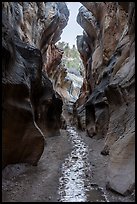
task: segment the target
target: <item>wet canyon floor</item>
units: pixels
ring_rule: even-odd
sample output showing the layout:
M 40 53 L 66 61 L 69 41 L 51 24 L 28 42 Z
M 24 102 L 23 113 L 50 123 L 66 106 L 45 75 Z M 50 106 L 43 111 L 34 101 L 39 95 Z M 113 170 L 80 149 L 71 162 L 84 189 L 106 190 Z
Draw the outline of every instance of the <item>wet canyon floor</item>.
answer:
M 106 174 L 107 166 L 107 162 L 110 156 L 104 156 L 100 154 L 104 143 L 103 139 L 98 140 L 91 138 L 87 137 L 85 133 L 77 130 L 76 128 L 68 125 L 66 130 L 61 130 L 61 135 L 47 138 L 47 144 L 45 145 L 45 149 L 37 166 L 31 166 L 27 164 L 21 164 L 9 165 L 3 170 L 2 175 L 2 202 L 135 202 L 131 196 L 124 197 L 120 195 L 110 191 L 106 190 L 105 183 Z

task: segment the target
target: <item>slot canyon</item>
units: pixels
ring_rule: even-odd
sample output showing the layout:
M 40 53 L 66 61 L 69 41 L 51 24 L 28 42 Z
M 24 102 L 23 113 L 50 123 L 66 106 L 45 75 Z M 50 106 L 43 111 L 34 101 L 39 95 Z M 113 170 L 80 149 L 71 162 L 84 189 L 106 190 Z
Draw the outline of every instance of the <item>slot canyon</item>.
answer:
M 69 49 L 60 41 L 63 30 L 67 27 L 70 16 L 70 12 L 66 2 L 2 2 L 2 202 L 135 202 L 135 2 L 80 2 L 80 7 L 78 11 L 76 20 L 78 25 L 83 29 L 83 34 L 76 36 L 76 45 Z M 75 68 L 74 63 L 78 58 Z

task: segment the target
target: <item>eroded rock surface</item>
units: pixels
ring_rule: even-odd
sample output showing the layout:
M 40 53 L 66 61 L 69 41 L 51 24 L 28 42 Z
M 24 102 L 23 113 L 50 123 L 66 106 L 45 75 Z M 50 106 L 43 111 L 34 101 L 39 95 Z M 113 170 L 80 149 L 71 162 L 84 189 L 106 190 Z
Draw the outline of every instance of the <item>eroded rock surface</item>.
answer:
M 63 102 L 59 94 L 54 91 L 52 83 L 49 79 L 47 74 L 43 68 L 44 56 L 47 51 L 49 46 L 53 46 L 60 38 L 63 29 L 67 24 L 69 12 L 65 3 L 63 2 L 3 2 L 2 7 L 2 53 L 3 57 L 2 66 L 2 83 L 3 91 L 2 104 L 3 110 L 2 114 L 3 120 L 3 137 L 2 141 L 3 161 L 3 166 L 4 168 L 7 164 L 25 162 L 36 165 L 44 149 L 44 144 L 47 136 L 53 136 L 59 133 L 60 128 L 62 125 L 61 115 Z
M 85 77 L 79 98 L 74 106 L 75 119 L 78 126 L 82 129 L 86 129 L 88 136 L 99 139 L 103 137 L 105 142 L 101 152 L 104 155 L 110 154 L 110 159 L 108 165 L 108 169 L 106 181 L 107 186 L 120 194 L 125 195 L 133 190 L 135 181 L 135 171 L 134 164 L 135 154 L 134 150 L 135 128 L 135 89 L 135 32 L 134 30 L 135 26 L 135 4 L 131 2 L 80 2 L 84 5 L 79 10 L 77 21 L 84 30 L 83 36 L 77 36 L 77 46 L 85 67 Z M 83 119 L 81 119 L 81 114 L 83 115 Z
M 66 127 L 65 119 L 61 116 L 63 103 L 62 98 L 65 98 L 68 104 L 67 114 L 71 116 L 68 119 L 69 123 L 74 114 L 74 121 L 81 130 L 86 130 L 88 136 L 93 137 L 97 139 L 104 138 L 104 146 L 101 152 L 102 155 L 109 155 L 108 167 L 106 179 L 106 186 L 123 195 L 126 195 L 134 190 L 135 176 L 135 153 L 134 149 L 135 131 L 135 95 L 134 91 L 135 79 L 135 6 L 134 2 L 81 2 L 83 5 L 79 10 L 77 21 L 84 30 L 83 35 L 77 37 L 77 47 L 85 68 L 85 73 L 79 98 L 73 106 L 74 101 L 70 101 L 70 93 L 76 94 L 71 80 L 67 78 L 67 70 L 62 66 L 61 62 L 63 51 L 58 48 L 55 44 L 60 38 L 63 28 L 67 25 L 69 14 L 66 4 L 63 2 L 3 2 L 2 7 L 2 82 L 3 92 L 2 97 L 3 137 L 2 141 L 3 161 L 3 168 L 8 164 L 26 162 L 36 166 L 43 152 L 46 137 L 58 135 L 60 131 L 60 127 Z

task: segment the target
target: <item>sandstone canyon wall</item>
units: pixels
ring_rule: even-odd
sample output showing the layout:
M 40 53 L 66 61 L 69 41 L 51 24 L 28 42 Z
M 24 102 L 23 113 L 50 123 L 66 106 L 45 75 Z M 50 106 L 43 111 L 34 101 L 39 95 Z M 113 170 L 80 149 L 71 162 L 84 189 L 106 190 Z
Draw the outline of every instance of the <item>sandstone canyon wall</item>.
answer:
M 67 24 L 69 16 L 69 12 L 64 2 L 3 2 L 2 5 L 2 159 L 3 167 L 12 163 L 27 162 L 36 165 L 40 158 L 44 149 L 44 144 L 46 141 L 46 137 L 59 134 L 59 129 L 63 127 L 62 110 L 64 97 L 68 101 L 71 99 L 68 93 L 72 83 L 66 77 L 68 72 L 61 63 L 63 52 L 56 45 L 64 28 Z M 106 182 L 107 187 L 125 195 L 134 189 L 135 177 L 135 30 L 135 6 L 134 2 L 79 2 L 83 5 L 79 10 L 77 21 L 84 30 L 83 35 L 77 36 L 77 47 L 85 68 L 85 74 L 79 98 L 74 104 L 73 111 L 69 103 L 71 117 L 74 113 L 74 121 L 80 129 L 85 130 L 88 136 L 93 137 L 97 139 L 104 138 L 104 145 L 101 152 L 102 155 L 109 155 L 109 159 Z
M 133 190 L 135 182 L 135 6 L 134 2 L 79 2 L 83 4 L 83 5 L 79 10 L 77 21 L 84 30 L 83 35 L 77 36 L 77 46 L 85 67 L 85 77 L 79 98 L 74 105 L 75 122 L 79 128 L 86 130 L 88 136 L 93 137 L 93 136 L 97 139 L 104 138 L 104 145 L 101 152 L 102 155 L 109 155 L 110 159 L 109 158 L 106 184 L 108 188 L 110 188 L 124 195 Z
M 3 2 L 2 5 L 2 162 L 4 168 L 7 164 L 25 162 L 36 165 L 43 151 L 46 137 L 58 134 L 62 124 L 61 117 L 63 101 L 57 92 L 53 88 L 52 82 L 49 79 L 47 73 L 50 71 L 44 69 L 44 64 L 49 62 L 44 58 L 49 47 L 53 47 L 60 38 L 63 29 L 67 24 L 69 12 L 65 3 L 61 2 Z M 49 69 L 53 68 L 51 63 Z

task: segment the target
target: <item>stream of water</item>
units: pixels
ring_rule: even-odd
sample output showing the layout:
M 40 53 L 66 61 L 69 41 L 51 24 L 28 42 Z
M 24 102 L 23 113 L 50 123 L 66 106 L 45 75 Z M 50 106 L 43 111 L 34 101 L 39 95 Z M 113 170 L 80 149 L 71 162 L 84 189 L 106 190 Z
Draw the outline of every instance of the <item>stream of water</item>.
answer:
M 71 152 L 65 160 L 63 164 L 62 165 L 62 175 L 60 179 L 59 180 L 59 188 L 58 193 L 60 196 L 60 202 L 108 202 L 106 197 L 103 192 L 101 188 L 98 187 L 98 185 L 92 183 L 92 171 L 91 166 L 88 159 L 88 148 L 84 141 L 83 140 L 77 132 L 75 127 L 72 127 L 68 126 L 67 129 L 68 134 L 70 135 L 70 139 L 73 147 Z

